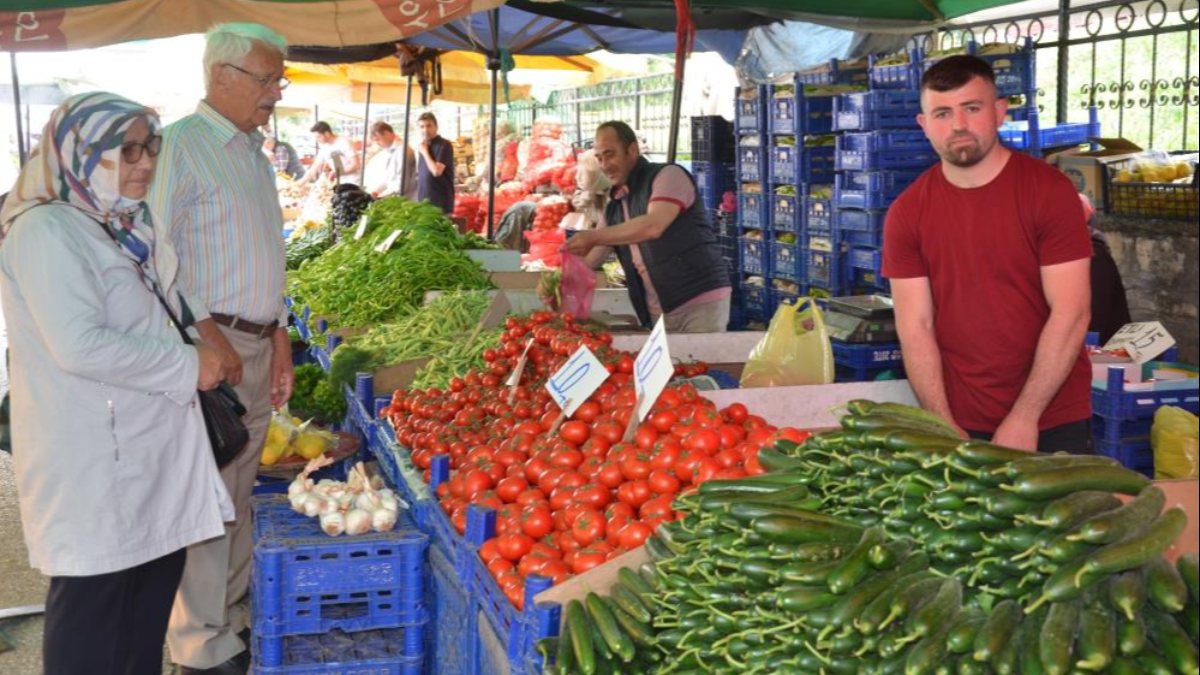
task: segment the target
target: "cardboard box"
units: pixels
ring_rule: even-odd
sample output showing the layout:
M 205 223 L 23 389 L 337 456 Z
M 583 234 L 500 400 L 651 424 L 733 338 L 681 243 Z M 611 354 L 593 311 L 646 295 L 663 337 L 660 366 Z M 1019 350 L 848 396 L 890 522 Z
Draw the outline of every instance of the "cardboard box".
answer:
M 1100 150 L 1088 151 L 1074 148 L 1052 155 L 1048 160 L 1072 180 L 1079 192 L 1087 196 L 1097 211 L 1104 211 L 1106 202 L 1105 188 L 1107 166 L 1112 163 L 1126 160 L 1142 151 L 1140 147 L 1130 141 L 1120 138 L 1107 139 L 1103 138 L 1093 138 L 1089 141 L 1101 145 Z

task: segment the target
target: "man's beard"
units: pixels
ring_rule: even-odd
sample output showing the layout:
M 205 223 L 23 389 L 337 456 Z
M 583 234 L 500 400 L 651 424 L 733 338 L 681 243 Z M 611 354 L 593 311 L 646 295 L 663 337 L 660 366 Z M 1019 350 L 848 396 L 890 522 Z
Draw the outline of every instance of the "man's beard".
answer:
M 957 167 L 968 168 L 978 164 L 988 153 L 990 146 L 985 148 L 978 138 L 968 134 L 954 136 L 939 153 L 945 161 Z M 969 139 L 973 142 L 969 144 L 958 144 L 954 142 L 961 139 Z

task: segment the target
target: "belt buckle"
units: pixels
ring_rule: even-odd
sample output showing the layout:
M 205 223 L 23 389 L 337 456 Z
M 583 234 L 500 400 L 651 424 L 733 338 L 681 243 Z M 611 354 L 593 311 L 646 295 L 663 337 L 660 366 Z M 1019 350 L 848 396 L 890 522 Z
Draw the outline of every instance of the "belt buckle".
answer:
M 233 330 L 238 330 L 238 324 L 240 320 L 238 316 L 234 315 L 231 315 L 228 327 Z

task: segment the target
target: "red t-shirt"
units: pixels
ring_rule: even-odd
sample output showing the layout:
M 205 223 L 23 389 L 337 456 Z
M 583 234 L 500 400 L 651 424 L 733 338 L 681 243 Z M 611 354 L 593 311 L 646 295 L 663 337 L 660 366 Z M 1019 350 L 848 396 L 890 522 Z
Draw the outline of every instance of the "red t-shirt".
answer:
M 1079 199 L 1071 180 L 1050 165 L 1015 151 L 1000 174 L 986 186 L 969 189 L 956 187 L 946 179 L 939 164 L 927 171 L 898 198 L 885 216 L 882 275 L 889 278 L 929 277 L 935 309 L 935 331 L 943 362 L 944 380 L 950 408 L 958 424 L 971 431 L 993 432 L 1011 410 L 1031 371 L 1038 340 L 1050 311 L 1043 292 L 1039 268 L 1090 257 L 1093 251 Z M 1043 430 L 1090 417 L 1090 365 L 1081 344 L 1079 355 L 1064 384 L 1042 416 L 1038 427 Z

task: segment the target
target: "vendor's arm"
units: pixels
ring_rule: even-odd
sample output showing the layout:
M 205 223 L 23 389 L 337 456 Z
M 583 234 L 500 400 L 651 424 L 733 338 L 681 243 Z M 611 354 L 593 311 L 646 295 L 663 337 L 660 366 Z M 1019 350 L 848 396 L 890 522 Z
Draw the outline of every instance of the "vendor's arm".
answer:
M 427 141 L 422 141 L 420 148 L 421 156 L 431 174 L 436 177 L 440 177 L 446 169 L 446 164 L 439 161 L 431 154 L 430 143 Z
M 605 246 L 609 247 L 635 244 L 658 239 L 677 217 L 681 210 L 679 204 L 668 201 L 650 201 L 646 214 L 629 220 L 618 225 L 580 232 L 567 241 L 567 250 L 578 255 L 587 255 L 595 246 Z
M 301 185 L 306 184 L 316 179 L 320 174 L 325 165 L 324 154 L 319 152 L 308 169 L 296 182 Z
M 1090 259 L 1085 258 L 1069 262 L 1041 267 L 1041 276 L 1045 296 L 1050 309 L 1050 315 L 1040 335 L 1031 372 L 1010 412 L 995 432 L 993 442 L 999 445 L 1036 451 L 1039 420 L 1062 386 L 1079 356 L 1090 319 Z
M 957 426 L 950 409 L 943 378 L 942 360 L 935 330 L 935 309 L 930 283 L 928 277 L 892 279 L 891 286 L 898 334 L 902 345 L 902 354 L 907 378 L 921 406 Z

